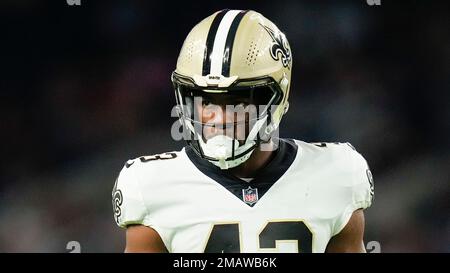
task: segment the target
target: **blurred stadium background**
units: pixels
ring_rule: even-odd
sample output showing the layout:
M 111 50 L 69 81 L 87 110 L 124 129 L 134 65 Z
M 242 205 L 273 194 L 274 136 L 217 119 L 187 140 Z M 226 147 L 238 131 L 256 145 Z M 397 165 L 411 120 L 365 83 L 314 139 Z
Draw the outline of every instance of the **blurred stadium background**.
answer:
M 369 6 L 365 0 L 345 1 L 181 1 L 81 1 L 81 6 L 68 6 L 66 1 L 3 0 L 0 4 L 1 48 L 0 75 L 1 150 L 0 181 L 0 252 L 66 252 L 67 241 L 79 241 L 83 252 L 122 252 L 124 247 L 124 231 L 116 227 L 112 217 L 111 192 L 116 176 L 128 158 L 182 148 L 184 143 L 171 140 L 170 128 L 175 119 L 169 116 L 174 101 L 170 78 L 180 48 L 187 33 L 199 20 L 222 8 L 254 9 L 266 15 L 285 32 L 293 49 L 294 63 L 289 112 L 282 124 L 281 136 L 311 141 L 328 141 L 351 142 L 368 160 L 375 178 L 375 203 L 366 213 L 366 241 L 380 241 L 382 252 L 450 252 L 450 20 L 450 13 L 444 2 L 412 1 L 381 1 L 381 6 Z

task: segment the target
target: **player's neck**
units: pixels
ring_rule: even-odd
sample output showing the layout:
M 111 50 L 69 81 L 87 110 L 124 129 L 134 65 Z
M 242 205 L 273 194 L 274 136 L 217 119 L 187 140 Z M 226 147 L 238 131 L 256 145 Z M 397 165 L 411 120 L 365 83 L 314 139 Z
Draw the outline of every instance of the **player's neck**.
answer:
M 259 145 L 253 152 L 249 159 L 240 165 L 234 168 L 227 170 L 235 176 L 243 178 L 254 178 L 258 171 L 265 167 L 273 158 L 275 154 L 276 150 L 270 149 L 266 149 L 262 151 Z M 270 141 L 271 149 L 275 145 Z

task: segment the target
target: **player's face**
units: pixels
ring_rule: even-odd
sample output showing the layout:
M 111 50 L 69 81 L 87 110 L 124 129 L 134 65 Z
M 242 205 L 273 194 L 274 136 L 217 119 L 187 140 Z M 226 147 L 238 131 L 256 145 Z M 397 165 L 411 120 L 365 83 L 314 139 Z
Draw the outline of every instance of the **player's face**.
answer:
M 202 129 L 203 137 L 206 140 L 218 135 L 225 135 L 243 142 L 248 134 L 250 125 L 250 120 L 256 119 L 256 105 L 252 104 L 248 98 L 233 94 L 227 93 L 209 93 L 203 95 L 200 100 L 196 100 L 196 106 L 197 116 L 200 117 L 200 122 L 204 125 Z
M 192 123 L 196 132 L 205 142 L 216 136 L 222 135 L 237 140 L 242 144 L 244 144 L 250 133 L 256 134 L 255 128 L 259 130 L 266 120 L 269 105 L 276 99 L 276 90 L 270 85 L 251 86 L 247 88 L 243 87 L 236 87 L 231 90 L 219 90 L 221 89 L 210 90 L 195 88 L 188 86 L 179 85 L 177 88 L 179 99 L 182 103 L 184 114 Z M 257 121 L 260 127 L 255 126 Z M 253 134 L 252 137 L 257 137 Z

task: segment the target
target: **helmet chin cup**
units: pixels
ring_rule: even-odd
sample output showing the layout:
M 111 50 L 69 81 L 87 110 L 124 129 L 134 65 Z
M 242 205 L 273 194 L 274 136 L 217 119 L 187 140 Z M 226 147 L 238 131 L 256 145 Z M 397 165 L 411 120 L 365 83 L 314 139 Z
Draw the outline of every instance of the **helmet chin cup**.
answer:
M 247 143 L 241 146 L 240 145 L 238 140 L 229 137 L 224 135 L 217 135 L 208 140 L 205 143 L 202 138 L 199 138 L 199 143 L 204 155 L 208 158 L 215 159 L 208 161 L 222 169 L 227 169 L 235 167 L 241 164 L 247 160 L 250 156 L 254 148 L 254 143 Z M 236 158 L 234 155 L 240 154 L 244 152 L 249 149 L 253 149 L 242 156 Z
M 201 143 L 203 151 L 206 155 L 211 157 L 216 158 L 220 161 L 221 160 L 225 160 L 233 155 L 233 147 L 239 146 L 238 141 L 227 136 L 223 135 L 217 135 L 206 141 L 206 143 L 202 141 Z

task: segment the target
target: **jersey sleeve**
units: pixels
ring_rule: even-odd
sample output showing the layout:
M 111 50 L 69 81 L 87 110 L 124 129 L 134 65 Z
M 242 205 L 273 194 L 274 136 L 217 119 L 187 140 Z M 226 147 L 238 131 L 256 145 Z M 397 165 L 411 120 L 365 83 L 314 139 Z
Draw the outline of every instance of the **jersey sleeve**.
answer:
M 145 218 L 147 214 L 147 210 L 142 197 L 138 179 L 135 173 L 135 169 L 126 163 L 116 180 L 112 193 L 112 201 L 114 218 L 118 226 L 124 228 L 131 224 L 143 224 Z
M 371 206 L 374 194 L 374 186 L 372 174 L 368 165 L 364 157 L 353 148 L 353 146 L 349 145 L 348 152 L 348 159 L 350 171 L 350 175 L 349 180 L 350 184 L 349 192 L 350 190 L 349 199 L 347 205 L 335 224 L 334 235 L 338 234 L 346 225 L 355 210 L 361 209 L 365 209 Z

